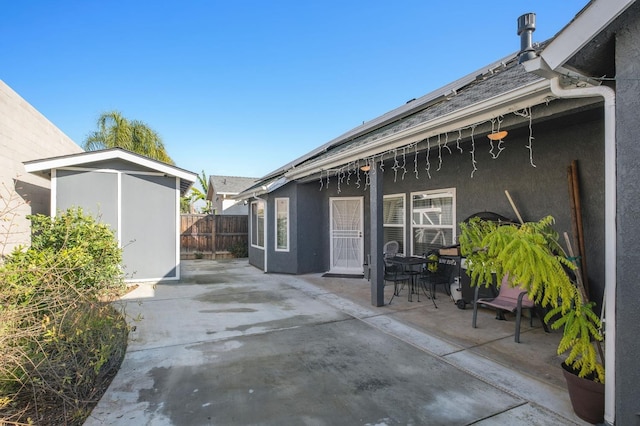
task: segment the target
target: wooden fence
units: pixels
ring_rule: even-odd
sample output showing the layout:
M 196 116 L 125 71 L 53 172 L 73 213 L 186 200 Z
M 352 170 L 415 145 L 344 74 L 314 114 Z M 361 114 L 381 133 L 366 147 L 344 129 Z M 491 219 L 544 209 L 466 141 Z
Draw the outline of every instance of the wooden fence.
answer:
M 206 258 L 213 258 L 228 257 L 228 252 L 237 246 L 248 247 L 248 215 L 214 215 L 192 214 L 181 214 L 181 258 L 185 259 L 201 257 Z

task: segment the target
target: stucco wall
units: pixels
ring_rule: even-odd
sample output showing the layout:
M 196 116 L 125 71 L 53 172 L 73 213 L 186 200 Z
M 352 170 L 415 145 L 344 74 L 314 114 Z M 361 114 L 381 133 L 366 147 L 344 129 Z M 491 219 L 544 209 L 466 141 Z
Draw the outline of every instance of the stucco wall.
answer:
M 16 215 L 12 222 L 0 222 L 0 234 L 5 235 L 10 232 L 9 243 L 0 247 L 0 254 L 9 252 L 16 244 L 28 244 L 30 234 L 28 221 L 26 215 L 34 213 L 49 214 L 50 199 L 49 194 L 50 185 L 48 180 L 26 173 L 22 162 L 32 160 L 81 152 L 81 148 L 0 79 L 0 198 L 0 212 L 6 209 L 8 203 L 17 208 L 13 211 Z M 5 228 L 10 225 L 10 230 Z
M 420 151 L 416 167 L 414 153 L 405 153 L 405 160 L 399 152 L 399 164 L 406 162 L 406 174 L 402 180 L 402 169 L 394 176 L 393 159 L 386 161 L 383 176 L 383 194 L 406 194 L 406 239 L 411 238 L 410 219 L 411 192 L 448 188 L 456 188 L 456 221 L 460 222 L 473 213 L 491 211 L 515 219 L 515 215 L 505 195 L 508 189 L 525 221 L 536 221 L 549 214 L 556 218 L 556 229 L 561 235 L 564 231 L 571 232 L 567 171 L 572 160 L 578 160 L 590 285 L 594 301 L 601 303 L 604 285 L 604 186 L 602 105 L 594 105 L 579 113 L 533 123 L 533 160 L 535 167 L 531 166 L 527 147 L 529 136 L 528 126 L 512 129 L 505 141 L 505 149 L 496 160 L 491 158 L 489 140 L 483 134 L 475 139 L 477 168 L 473 178 L 469 140 L 463 142 L 464 153 L 459 153 L 455 148 L 455 142 L 451 143 L 452 153 L 443 150 L 441 171 L 437 171 L 439 164 L 437 151 L 430 154 L 431 178 L 427 177 L 425 153 Z M 329 270 L 329 197 L 364 196 L 365 259 L 369 249 L 369 190 L 362 185 L 358 189 L 353 176 L 348 186 L 345 179 L 338 192 L 337 179 L 331 176 L 328 189 L 325 182 L 321 191 L 319 180 L 297 185 L 297 192 L 289 185 L 268 197 L 282 196 L 288 192 L 295 195 L 297 224 L 291 234 L 298 244 L 298 257 L 289 263 L 285 256 L 269 252 L 269 264 L 277 266 L 278 272 L 294 273 L 323 272 Z M 273 201 L 269 205 L 267 228 L 273 242 Z M 540 116 L 546 107 L 542 105 L 534 114 Z M 572 101 L 565 101 L 566 106 L 572 106 Z M 417 166 L 418 178 L 414 175 Z
M 175 177 L 122 174 L 122 196 L 121 200 L 123 261 L 124 270 L 129 280 L 160 278 L 168 279 L 177 278 L 178 272 L 176 266 L 178 256 L 177 209 L 177 183 Z
M 640 109 L 640 61 L 640 5 L 636 4 L 631 9 L 617 34 L 616 47 L 616 91 L 617 207 L 617 284 L 616 311 L 616 425 L 640 425 L 640 398 L 638 398 L 638 385 L 640 381 L 640 370 L 637 365 L 640 354 L 640 341 L 638 337 L 638 324 L 640 324 L 640 310 L 637 305 L 640 298 L 640 285 L 637 278 L 640 265 L 640 231 L 638 223 L 640 216 L 640 200 L 638 186 L 640 179 L 640 171 L 638 164 L 640 157 L 640 145 L 637 138 L 640 133 L 640 121 L 637 114 Z

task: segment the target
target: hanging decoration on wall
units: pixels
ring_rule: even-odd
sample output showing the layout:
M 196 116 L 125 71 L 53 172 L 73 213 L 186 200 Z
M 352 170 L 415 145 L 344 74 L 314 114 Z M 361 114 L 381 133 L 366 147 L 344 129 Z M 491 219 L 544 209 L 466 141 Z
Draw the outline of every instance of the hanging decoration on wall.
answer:
M 415 143 L 414 148 L 414 172 L 417 180 L 418 178 L 419 180 L 418 161 L 418 143 Z
M 394 150 L 394 163 L 392 167 L 392 169 L 394 172 L 394 184 L 397 180 L 397 174 L 398 170 L 400 167 L 398 161 L 397 154 L 397 150 Z
M 440 171 L 442 164 L 443 160 L 442 159 L 442 148 L 444 148 L 448 150 L 449 154 L 452 154 L 452 152 L 448 145 L 448 133 L 445 133 L 445 140 L 444 144 L 440 144 L 440 135 L 438 135 L 439 156 L 439 165 L 437 171 Z
M 444 163 L 443 152 L 454 153 L 449 145 L 449 132 L 443 132 L 442 134 L 432 135 L 420 141 L 393 148 L 380 153 L 350 162 L 338 168 L 321 170 L 319 174 L 320 190 L 328 190 L 331 182 L 331 176 L 336 177 L 336 190 L 338 194 L 342 191 L 344 185 L 350 186 L 353 173 L 355 188 L 366 190 L 371 185 L 370 174 L 373 167 L 379 167 L 379 173 L 385 173 L 384 160 L 392 161 L 391 169 L 394 173 L 394 181 L 396 183 L 401 169 L 400 179 L 403 180 L 408 172 L 407 167 L 407 154 L 411 155 L 411 150 L 413 149 L 414 164 L 413 171 L 417 180 L 421 179 L 418 166 L 420 146 L 425 150 L 425 170 L 427 178 L 431 180 L 431 160 L 432 138 L 437 138 L 438 160 L 438 165 L 435 171 L 440 171 Z M 491 130 L 487 137 L 489 141 L 489 153 L 492 159 L 498 159 L 501 153 L 505 150 L 504 139 L 508 136 L 508 131 L 500 129 L 504 120 L 503 114 L 488 120 L 453 130 L 453 133 L 457 131 L 456 148 L 461 154 L 466 151 L 461 145 L 463 138 L 463 132 L 467 134 L 470 142 L 471 172 L 470 177 L 473 178 L 478 168 L 478 163 L 476 157 L 476 134 L 478 127 L 490 123 Z M 517 116 L 528 119 L 529 136 L 526 147 L 529 153 L 529 162 L 532 167 L 536 167 L 533 158 L 533 123 L 532 108 L 528 107 L 512 113 Z
M 471 178 L 473 178 L 474 174 L 477 170 L 477 166 L 476 168 L 477 163 L 475 159 L 475 138 L 474 140 L 475 125 L 471 126 L 471 156 L 473 169 L 471 173 Z
M 491 153 L 492 159 L 497 159 L 502 151 L 504 150 L 503 143 L 503 139 L 507 136 L 508 132 L 503 130 L 500 130 L 500 126 L 503 120 L 503 116 L 500 116 L 494 119 L 491 119 L 491 133 L 487 135 L 487 136 L 490 141 L 491 148 L 489 152 Z M 493 128 L 497 122 L 497 129 Z M 497 152 L 493 151 L 497 148 Z M 496 146 L 493 144 L 496 143 Z
M 430 162 L 429 156 L 430 154 L 430 140 L 427 136 L 426 142 L 427 146 L 426 153 L 426 169 L 425 169 L 430 180 L 431 179 L 430 168 L 431 167 Z
M 520 111 L 514 111 L 514 114 L 521 117 L 529 119 L 529 134 L 528 143 L 526 147 L 529 151 L 530 166 L 536 167 L 533 161 L 533 139 L 534 139 L 532 131 L 532 119 L 531 106 Z

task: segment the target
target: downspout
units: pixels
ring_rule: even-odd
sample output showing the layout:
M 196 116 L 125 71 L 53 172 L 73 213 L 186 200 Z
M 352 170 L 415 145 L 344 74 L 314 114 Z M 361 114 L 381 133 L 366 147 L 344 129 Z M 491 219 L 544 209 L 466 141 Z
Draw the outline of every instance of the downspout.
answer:
M 263 229 L 264 247 L 264 273 L 268 273 L 268 252 L 267 231 L 268 227 L 267 224 L 268 220 L 267 219 L 267 201 L 263 198 L 253 195 L 256 199 L 263 202 L 264 206 L 264 225 Z
M 606 373 L 605 388 L 605 422 L 611 425 L 615 424 L 615 351 L 616 329 L 616 246 L 617 242 L 616 225 L 616 152 L 615 127 L 616 123 L 615 112 L 615 91 L 608 86 L 600 86 L 566 89 L 560 87 L 559 77 L 550 78 L 550 87 L 553 94 L 559 98 L 579 98 L 602 97 L 604 101 L 605 168 L 605 292 L 604 296 L 605 306 L 605 319 L 604 326 L 606 335 L 605 344 L 605 369 Z

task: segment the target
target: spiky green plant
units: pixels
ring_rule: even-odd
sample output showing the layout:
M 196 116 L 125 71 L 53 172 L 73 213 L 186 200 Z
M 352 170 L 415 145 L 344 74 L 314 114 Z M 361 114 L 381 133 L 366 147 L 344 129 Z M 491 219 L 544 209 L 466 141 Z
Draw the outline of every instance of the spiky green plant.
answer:
M 519 225 L 501 225 L 475 218 L 468 222 L 460 224 L 461 232 L 459 240 L 461 247 L 461 254 L 467 258 L 472 285 L 488 285 L 493 282 L 493 275 L 500 277 L 508 274 L 510 286 L 519 286 L 526 290 L 529 298 L 541 306 L 550 308 L 544 319 L 554 329 L 563 328 L 563 335 L 558 347 L 558 354 L 568 353 L 565 363 L 577 371 L 580 377 L 592 377 L 595 381 L 604 382 L 604 368 L 592 343 L 593 340 L 602 340 L 600 329 L 600 320 L 593 310 L 594 304 L 585 302 L 572 280 L 572 272 L 575 268 L 574 264 L 569 260 L 558 242 L 558 235 L 553 228 L 554 220 L 553 216 L 548 216 L 537 222 L 530 222 Z

